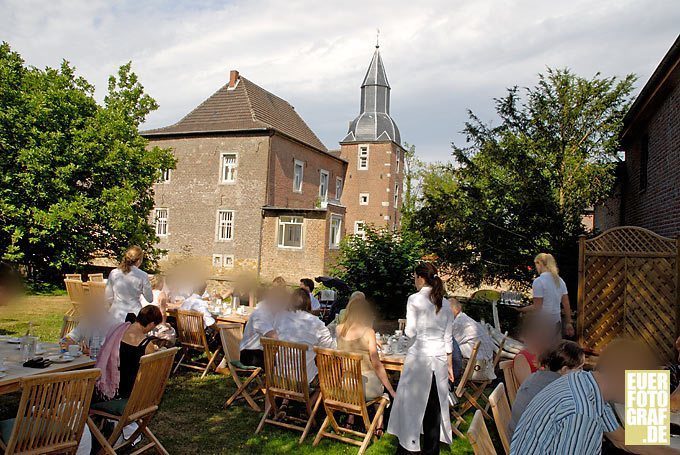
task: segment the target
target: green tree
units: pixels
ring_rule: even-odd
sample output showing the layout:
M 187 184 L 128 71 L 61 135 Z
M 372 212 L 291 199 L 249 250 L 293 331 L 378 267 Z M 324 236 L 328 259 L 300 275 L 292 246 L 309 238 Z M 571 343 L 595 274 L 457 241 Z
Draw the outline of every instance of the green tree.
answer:
M 128 244 L 138 244 L 149 251 L 151 261 L 158 252 L 152 249 L 156 239 L 148 218 L 153 205 L 153 183 L 159 178 L 161 169 L 174 167 L 174 159 L 169 150 L 156 147 L 147 149 L 147 141 L 139 135 L 138 128 L 148 113 L 157 108 L 155 101 L 145 93 L 129 63 L 119 69 L 117 76 L 111 76 L 103 105 L 98 105 L 94 98 L 94 88 L 64 60 L 59 69 L 47 68 L 43 70 L 25 65 L 20 55 L 4 42 L 0 47 L 0 258 L 22 264 L 32 279 L 52 280 L 97 255 L 118 255 Z
M 377 229 L 372 226 L 365 226 L 365 238 L 358 236 L 347 236 L 341 244 L 340 255 L 332 272 L 347 283 L 351 289 L 363 291 L 368 298 L 373 300 L 384 318 L 404 317 L 405 305 L 408 295 L 415 291 L 413 280 L 413 269 L 422 256 L 422 244 L 418 237 L 406 232 L 400 235 L 389 230 Z
M 402 226 L 408 229 L 411 223 L 411 220 L 416 210 L 419 193 L 420 181 L 424 164 L 416 155 L 416 146 L 404 142 L 404 161 L 403 198 L 401 210 L 402 218 Z
M 506 96 L 494 101 L 500 124 L 494 127 L 485 124 L 471 111 L 464 130 L 468 143 L 466 147 L 452 146 L 456 163 L 446 170 L 447 177 L 431 175 L 424 185 L 421 207 L 414 218 L 414 228 L 427 239 L 427 246 L 445 262 L 453 266 L 468 284 L 478 284 L 483 281 L 511 280 L 526 283 L 533 273 L 530 269 L 533 256 L 542 250 L 555 253 L 563 269 L 573 270 L 577 237 L 585 231 L 580 219 L 585 209 L 603 200 L 611 191 L 622 119 L 630 104 L 634 76 L 602 78 L 599 74 L 590 79 L 578 77 L 566 69 L 548 69 L 546 75 L 540 74 L 536 87 L 526 88 L 524 98 L 517 87 L 509 89 Z

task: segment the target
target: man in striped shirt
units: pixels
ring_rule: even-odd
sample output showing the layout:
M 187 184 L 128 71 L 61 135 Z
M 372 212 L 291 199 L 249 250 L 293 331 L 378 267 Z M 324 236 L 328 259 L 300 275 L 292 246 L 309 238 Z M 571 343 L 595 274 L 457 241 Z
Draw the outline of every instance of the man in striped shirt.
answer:
M 675 449 L 659 446 L 624 446 L 625 435 L 608 401 L 624 403 L 625 397 L 625 370 L 645 370 L 657 368 L 657 363 L 643 344 L 629 340 L 614 340 L 600 356 L 596 370 L 592 372 L 581 371 L 568 374 L 553 382 L 536 395 L 522 415 L 512 437 L 510 455 L 552 454 L 569 454 L 588 455 L 601 453 L 602 439 L 605 434 L 618 447 L 627 451 L 640 454 L 679 454 Z

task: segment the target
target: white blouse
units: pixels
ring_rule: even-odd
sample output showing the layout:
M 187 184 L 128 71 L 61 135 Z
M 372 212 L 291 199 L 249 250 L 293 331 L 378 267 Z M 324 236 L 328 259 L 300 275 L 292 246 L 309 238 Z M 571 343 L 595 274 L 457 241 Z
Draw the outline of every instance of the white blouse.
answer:
M 135 266 L 132 266 L 129 272 L 125 273 L 121 270 L 117 268 L 111 271 L 108 277 L 105 292 L 107 302 L 110 304 L 110 312 L 115 320 L 123 323 L 128 313 L 134 313 L 136 316 L 142 307 L 140 300 L 141 295 L 148 301 L 152 301 L 153 297 L 152 288 L 147 274 Z
M 449 303 L 444 298 L 442 306 L 438 314 L 430 299 L 431 287 L 424 287 L 417 293 L 410 296 L 407 303 L 405 334 L 414 341 L 407 353 L 414 355 L 433 356 L 445 356 L 452 353 L 452 325 L 453 315 Z

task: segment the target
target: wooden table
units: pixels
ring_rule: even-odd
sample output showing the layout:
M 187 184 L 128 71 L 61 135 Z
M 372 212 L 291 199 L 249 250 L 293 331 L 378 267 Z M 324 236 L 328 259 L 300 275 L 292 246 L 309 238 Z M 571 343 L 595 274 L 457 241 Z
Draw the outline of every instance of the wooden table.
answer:
M 68 363 L 54 363 L 48 367 L 43 369 L 35 368 L 27 368 L 22 366 L 23 363 L 20 351 L 17 344 L 11 344 L 4 340 L 0 340 L 0 358 L 5 359 L 6 375 L 0 379 L 0 394 L 5 394 L 15 392 L 20 390 L 20 380 L 25 377 L 40 374 L 61 372 L 93 367 L 95 362 L 87 356 L 81 356 Z M 58 344 L 54 343 L 41 343 L 44 353 L 37 355 L 46 358 L 51 356 L 60 354 L 60 349 Z
M 620 425 L 625 428 L 625 405 L 618 403 L 614 403 L 612 406 L 619 420 Z M 671 434 L 670 441 L 670 447 L 676 449 L 680 450 L 680 436 L 674 435 Z M 670 412 L 670 422 L 673 424 L 680 425 L 680 413 L 676 412 Z
M 401 372 L 403 369 L 406 354 L 380 354 L 380 359 L 384 366 L 386 370 L 390 371 L 394 371 Z
M 238 323 L 245 325 L 249 319 L 250 315 L 254 309 L 249 308 L 251 307 L 247 307 L 245 314 L 239 314 L 235 312 L 229 314 L 221 314 L 211 313 L 217 322 Z M 166 314 L 169 316 L 176 317 L 177 313 L 177 308 L 172 308 L 167 310 Z

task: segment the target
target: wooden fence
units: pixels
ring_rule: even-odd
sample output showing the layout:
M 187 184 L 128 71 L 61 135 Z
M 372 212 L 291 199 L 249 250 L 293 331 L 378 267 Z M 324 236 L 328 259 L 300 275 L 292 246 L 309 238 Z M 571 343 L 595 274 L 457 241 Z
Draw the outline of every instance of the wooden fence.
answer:
M 598 352 L 616 337 L 629 336 L 643 339 L 665 362 L 677 357 L 673 343 L 680 332 L 680 240 L 662 237 L 649 230 L 637 227 L 615 227 L 592 239 L 580 238 L 579 255 L 578 320 L 579 340 L 582 346 Z

